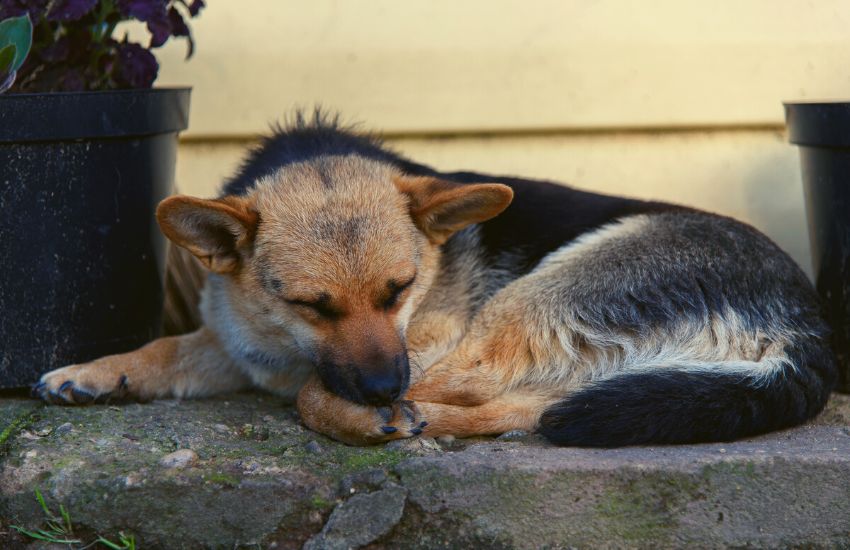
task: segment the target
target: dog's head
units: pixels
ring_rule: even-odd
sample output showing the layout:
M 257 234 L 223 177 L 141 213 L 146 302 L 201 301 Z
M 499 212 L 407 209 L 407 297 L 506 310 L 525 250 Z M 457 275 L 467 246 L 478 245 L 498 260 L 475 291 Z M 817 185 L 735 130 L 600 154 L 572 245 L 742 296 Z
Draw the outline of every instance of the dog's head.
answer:
M 454 233 L 468 225 L 490 219 L 505 209 L 513 198 L 511 188 L 497 184 L 456 184 L 432 178 L 405 176 L 390 166 L 354 156 L 328 157 L 289 166 L 260 181 L 247 195 L 208 200 L 177 196 L 162 201 L 156 215 L 166 237 L 195 254 L 208 269 L 223 276 L 231 300 L 247 312 L 240 321 L 251 327 L 269 343 L 278 337 L 282 346 L 294 344 L 313 361 L 327 389 L 347 399 L 371 405 L 387 405 L 404 394 L 410 376 L 404 335 L 409 320 L 430 287 L 439 267 L 439 247 Z

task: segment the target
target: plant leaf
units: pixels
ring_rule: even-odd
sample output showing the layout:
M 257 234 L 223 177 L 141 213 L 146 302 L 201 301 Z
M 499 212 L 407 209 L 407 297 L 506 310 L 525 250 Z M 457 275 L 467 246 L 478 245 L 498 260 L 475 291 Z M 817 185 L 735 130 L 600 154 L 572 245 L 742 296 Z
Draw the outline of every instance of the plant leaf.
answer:
M 15 72 L 20 68 L 29 53 L 32 43 L 32 37 L 33 29 L 30 17 L 26 14 L 21 16 L 7 19 L 0 21 L 0 48 L 4 48 L 9 45 L 14 45 L 16 49 L 10 72 Z
M 11 88 L 15 81 L 16 75 L 15 71 L 7 74 L 0 73 L 0 93 L 4 92 Z
M 11 72 L 11 68 L 14 61 L 17 48 L 14 44 L 9 44 L 4 47 L 0 47 L 0 73 L 6 73 Z

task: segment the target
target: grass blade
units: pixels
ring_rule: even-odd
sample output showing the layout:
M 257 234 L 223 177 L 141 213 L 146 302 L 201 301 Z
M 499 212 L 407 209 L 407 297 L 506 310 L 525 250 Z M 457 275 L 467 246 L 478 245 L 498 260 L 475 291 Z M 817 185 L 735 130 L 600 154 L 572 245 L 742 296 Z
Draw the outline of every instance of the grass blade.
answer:
M 101 536 L 95 541 L 113 550 L 126 550 L 127 548 L 126 544 L 121 546 Z
M 73 533 L 73 529 L 69 514 L 64 506 L 60 504 L 60 512 L 61 516 L 64 521 L 65 528 L 67 533 L 71 534 Z
M 73 539 L 61 539 L 49 533 L 39 530 L 39 532 L 33 532 L 18 526 L 12 525 L 11 528 L 24 535 L 30 538 L 47 542 L 59 544 L 77 544 L 81 541 Z
M 47 517 L 53 518 L 53 515 L 48 508 L 42 494 L 38 488 L 35 488 L 35 494 L 36 498 L 44 512 Z

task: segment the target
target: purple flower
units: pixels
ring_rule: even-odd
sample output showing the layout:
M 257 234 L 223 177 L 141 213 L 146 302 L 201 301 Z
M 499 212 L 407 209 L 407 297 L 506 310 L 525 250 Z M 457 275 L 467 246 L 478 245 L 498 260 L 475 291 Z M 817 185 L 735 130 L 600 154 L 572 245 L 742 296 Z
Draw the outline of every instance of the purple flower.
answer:
M 145 48 L 136 43 L 125 42 L 118 45 L 118 57 L 117 62 L 118 80 L 127 87 L 134 88 L 147 88 L 151 87 L 158 73 L 158 64 L 155 57 Z
M 194 41 L 191 35 L 191 32 L 182 15 L 174 7 L 170 7 L 168 12 L 171 28 L 171 35 L 177 37 L 186 37 L 188 42 L 188 48 L 186 58 L 190 58 L 193 54 L 194 50 Z
M 75 21 L 80 19 L 87 14 L 92 11 L 97 4 L 99 0 L 55 0 L 50 6 L 47 16 L 47 19 L 51 21 Z
M 199 13 L 201 9 L 205 7 L 205 3 L 204 0 L 193 0 L 187 7 L 191 17 L 196 17 Z
M 46 9 L 49 0 L 0 0 L 0 20 L 12 17 L 16 17 L 25 14 L 29 15 L 34 24 L 42 18 Z
M 122 88 L 146 88 L 152 85 L 160 68 L 150 49 L 165 44 L 170 37 L 186 37 L 188 46 L 187 58 L 193 54 L 194 44 L 188 22 L 205 8 L 205 0 L 0 0 L 0 19 L 28 14 L 34 25 L 32 51 L 19 70 L 17 77 L 10 90 L 14 92 L 27 92 L 73 90 L 92 90 Z M 116 41 L 112 35 L 117 24 L 128 19 L 144 23 L 150 33 L 150 44 L 141 44 Z
M 166 42 L 171 35 L 172 31 L 171 21 L 170 20 L 167 13 L 163 16 L 165 17 L 148 20 L 147 25 L 148 30 L 151 34 L 150 47 L 160 47 Z
M 160 19 L 165 18 L 167 0 L 117 0 L 117 6 L 123 15 L 137 19 L 143 22 L 147 22 L 154 19 Z
M 117 4 L 121 12 L 126 16 L 132 17 L 146 23 L 151 36 L 150 47 L 158 47 L 163 45 L 167 41 L 171 34 L 171 24 L 167 10 L 167 0 L 118 0 Z
M 176 37 L 179 36 L 190 36 L 190 31 L 181 14 L 173 7 L 169 7 L 168 13 L 171 29 L 171 34 Z

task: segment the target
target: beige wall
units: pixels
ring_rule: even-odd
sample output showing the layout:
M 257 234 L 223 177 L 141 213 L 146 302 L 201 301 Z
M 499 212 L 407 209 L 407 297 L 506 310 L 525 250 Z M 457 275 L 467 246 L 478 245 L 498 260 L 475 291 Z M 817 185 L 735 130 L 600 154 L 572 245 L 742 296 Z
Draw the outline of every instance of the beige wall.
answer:
M 783 140 L 782 99 L 847 97 L 850 85 L 850 2 L 839 0 L 717 0 L 654 0 L 650 3 L 625 0 L 431 0 L 427 2 L 244 0 L 212 2 L 196 23 L 197 55 L 185 64 L 183 43 L 163 48 L 160 85 L 190 84 L 195 87 L 190 131 L 185 134 L 178 162 L 178 182 L 187 193 L 210 196 L 234 167 L 244 146 L 294 107 L 322 103 L 387 134 L 390 145 L 414 158 L 447 169 L 470 169 L 557 179 L 588 189 L 675 201 L 736 216 L 762 228 L 809 270 L 808 248 L 796 151 Z

